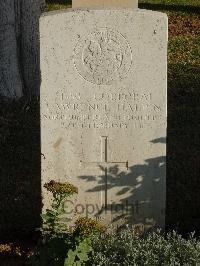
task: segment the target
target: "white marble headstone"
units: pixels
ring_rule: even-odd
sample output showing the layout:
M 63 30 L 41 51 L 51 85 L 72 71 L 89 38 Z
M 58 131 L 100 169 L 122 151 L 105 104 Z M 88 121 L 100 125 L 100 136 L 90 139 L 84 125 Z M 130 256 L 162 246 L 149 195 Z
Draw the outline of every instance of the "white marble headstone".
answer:
M 40 20 L 41 50 L 41 72 L 42 76 L 41 95 L 41 130 L 42 160 L 42 184 L 51 180 L 73 183 L 80 190 L 77 199 L 68 204 L 73 212 L 81 216 L 97 216 L 106 223 L 120 223 L 142 224 L 147 227 L 157 225 L 163 227 L 165 222 L 165 186 L 166 173 L 165 169 L 166 145 L 167 63 L 167 16 L 161 13 L 143 10 L 123 9 L 74 9 L 66 11 L 45 13 Z M 44 209 L 50 204 L 48 193 L 43 189 Z

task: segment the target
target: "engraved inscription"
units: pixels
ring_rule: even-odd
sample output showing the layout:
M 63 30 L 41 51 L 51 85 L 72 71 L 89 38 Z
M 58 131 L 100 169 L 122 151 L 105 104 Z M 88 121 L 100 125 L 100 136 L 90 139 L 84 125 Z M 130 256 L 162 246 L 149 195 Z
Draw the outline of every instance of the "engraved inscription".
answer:
M 132 61 L 132 54 L 130 46 L 125 38 L 121 34 L 116 31 L 106 28 L 104 28 L 99 30 L 95 31 L 87 36 L 82 38 L 77 44 L 74 50 L 74 63 L 75 67 L 80 75 L 86 80 L 92 83 L 99 85 L 108 85 L 112 84 L 116 80 L 123 79 L 126 75 L 130 68 Z
M 45 120 L 59 121 L 62 127 L 69 129 L 91 129 L 103 129 L 116 128 L 121 129 L 136 128 L 140 128 L 140 129 L 153 126 L 157 127 L 162 124 L 164 120 L 162 107 L 157 103 L 156 103 L 152 94 L 150 93 L 140 93 L 132 91 L 124 93 L 122 92 L 95 93 L 90 96 L 87 96 L 82 93 L 65 92 L 64 90 L 57 91 L 54 104 L 49 105 L 47 100 L 45 105 L 46 107 L 43 116 Z

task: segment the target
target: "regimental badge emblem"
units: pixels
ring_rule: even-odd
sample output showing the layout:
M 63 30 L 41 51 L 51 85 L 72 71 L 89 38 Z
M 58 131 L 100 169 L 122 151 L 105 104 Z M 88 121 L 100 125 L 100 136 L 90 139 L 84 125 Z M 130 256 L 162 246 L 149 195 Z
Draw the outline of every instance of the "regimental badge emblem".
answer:
M 92 83 L 99 85 L 110 85 L 116 81 L 125 78 L 127 74 L 130 69 L 132 62 L 132 52 L 129 44 L 125 37 L 117 31 L 106 28 L 102 28 L 104 29 L 97 30 L 91 33 L 86 37 L 81 38 L 78 42 L 74 50 L 74 64 L 76 69 L 81 76 L 86 80 Z

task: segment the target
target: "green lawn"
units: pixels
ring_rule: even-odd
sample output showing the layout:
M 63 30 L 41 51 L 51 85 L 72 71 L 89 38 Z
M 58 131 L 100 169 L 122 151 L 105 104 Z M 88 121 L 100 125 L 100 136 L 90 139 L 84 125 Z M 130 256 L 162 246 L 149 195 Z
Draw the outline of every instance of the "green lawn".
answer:
M 171 5 L 171 9 L 172 8 L 176 6 L 183 7 L 183 9 L 187 9 L 188 6 L 189 10 L 191 7 L 200 7 L 200 5 L 199 0 L 159 0 L 139 0 L 139 3 L 140 7 L 144 5 L 145 4 L 150 6 L 151 5 L 159 5 L 157 8 L 165 10 L 169 8 Z M 49 10 L 55 9 L 59 9 L 69 7 L 71 7 L 72 0 L 49 0 L 45 1 L 47 2 Z
M 68 0 L 48 0 L 46 1 L 49 12 L 51 10 L 55 10 L 60 9 L 69 8 L 71 7 L 72 1 Z
M 199 5 L 199 0 L 139 0 L 139 3 L 148 3 L 155 4 L 170 5 L 184 5 L 199 6 L 200 4 Z

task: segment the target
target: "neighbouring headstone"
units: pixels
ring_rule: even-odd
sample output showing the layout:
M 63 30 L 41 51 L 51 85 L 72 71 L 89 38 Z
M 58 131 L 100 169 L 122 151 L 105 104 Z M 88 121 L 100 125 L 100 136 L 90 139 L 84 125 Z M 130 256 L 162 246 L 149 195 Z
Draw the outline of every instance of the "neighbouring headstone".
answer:
M 69 214 L 92 216 L 98 217 L 104 222 L 120 225 L 126 223 L 147 227 L 158 226 L 164 227 L 165 221 L 165 184 L 166 174 L 165 169 L 166 147 L 167 59 L 167 16 L 161 13 L 136 9 L 99 9 L 77 9 L 44 14 L 40 20 L 41 46 L 41 71 L 42 75 L 41 96 L 41 134 L 42 156 L 42 184 L 51 180 L 72 183 L 78 187 L 79 191 L 78 197 L 67 202 L 70 210 Z M 50 196 L 43 188 L 44 209 L 50 205 Z
M 26 95 L 38 95 L 39 93 L 40 82 L 39 51 L 39 18 L 41 14 L 41 10 L 45 0 L 7 0 L 5 1 L 1 1 L 0 16 L 0 96 L 3 96 L 11 98 L 17 98 Z
M 138 7 L 138 0 L 122 0 L 124 1 L 118 0 L 73 0 L 72 2 L 72 6 L 73 8 L 86 7 L 96 7 L 100 6 L 107 7 L 125 7 L 134 8 Z

